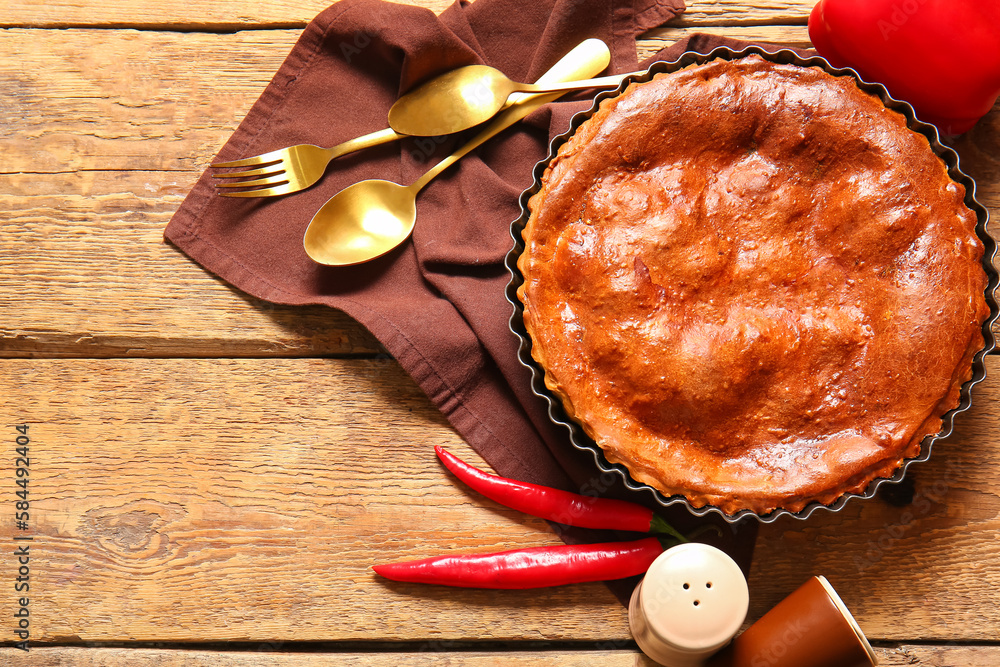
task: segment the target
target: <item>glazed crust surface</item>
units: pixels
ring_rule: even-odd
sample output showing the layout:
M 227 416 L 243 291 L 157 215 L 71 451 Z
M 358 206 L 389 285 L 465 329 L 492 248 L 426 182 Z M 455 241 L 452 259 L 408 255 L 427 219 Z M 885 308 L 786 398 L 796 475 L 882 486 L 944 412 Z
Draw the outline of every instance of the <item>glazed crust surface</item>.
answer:
M 711 503 L 729 514 L 746 508 L 763 515 L 780 507 L 796 512 L 812 500 L 829 504 L 848 491 L 860 492 L 877 476 L 891 476 L 905 458 L 917 455 L 923 437 L 940 431 L 942 414 L 958 405 L 960 385 L 971 376 L 972 356 L 983 347 L 981 327 L 989 312 L 983 296 L 986 282 L 974 213 L 964 205 L 964 188 L 952 180 L 924 137 L 908 129 L 904 117 L 861 90 L 849 78 L 751 57 L 736 61 L 717 61 L 658 76 L 610 99 L 562 145 L 532 199 L 519 268 L 525 280 L 519 291 L 534 357 L 545 371 L 545 382 L 611 461 L 624 464 L 634 478 L 669 495 L 682 494 L 696 507 Z

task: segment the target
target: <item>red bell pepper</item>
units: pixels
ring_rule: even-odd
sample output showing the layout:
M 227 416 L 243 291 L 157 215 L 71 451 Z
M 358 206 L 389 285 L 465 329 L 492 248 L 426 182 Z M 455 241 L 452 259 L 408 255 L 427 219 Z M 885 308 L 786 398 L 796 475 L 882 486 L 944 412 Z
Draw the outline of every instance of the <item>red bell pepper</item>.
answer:
M 866 80 L 883 83 L 893 97 L 909 102 L 915 108 L 918 119 L 937 125 L 944 134 L 962 134 L 991 109 L 1000 94 L 1000 3 L 995 0 L 820 0 L 813 8 L 809 21 L 809 35 L 817 51 L 834 65 L 853 67 Z

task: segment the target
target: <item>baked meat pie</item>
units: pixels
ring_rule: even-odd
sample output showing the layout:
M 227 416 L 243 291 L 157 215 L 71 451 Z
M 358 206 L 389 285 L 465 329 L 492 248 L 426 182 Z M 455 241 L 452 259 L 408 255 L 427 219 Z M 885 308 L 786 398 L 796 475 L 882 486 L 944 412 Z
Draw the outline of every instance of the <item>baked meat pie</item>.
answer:
M 668 495 L 683 494 L 693 506 L 715 505 L 730 514 L 746 508 L 761 515 L 780 508 L 796 512 L 812 501 L 829 504 L 846 492 L 861 492 L 875 477 L 891 476 L 906 458 L 917 454 L 923 437 L 940 431 L 943 414 L 958 405 L 961 384 L 970 378 L 972 358 L 984 345 L 980 327 L 989 314 L 975 214 L 964 204 L 965 188 L 952 180 L 925 137 L 909 129 L 905 118 L 856 86 L 852 78 L 832 76 L 819 69 L 772 63 L 755 56 L 734 61 L 718 60 L 633 84 L 621 95 L 606 100 L 557 152 L 532 199 L 519 266 L 525 281 L 519 292 L 534 357 L 544 370 L 546 384 L 612 462 L 626 465 L 633 478 Z

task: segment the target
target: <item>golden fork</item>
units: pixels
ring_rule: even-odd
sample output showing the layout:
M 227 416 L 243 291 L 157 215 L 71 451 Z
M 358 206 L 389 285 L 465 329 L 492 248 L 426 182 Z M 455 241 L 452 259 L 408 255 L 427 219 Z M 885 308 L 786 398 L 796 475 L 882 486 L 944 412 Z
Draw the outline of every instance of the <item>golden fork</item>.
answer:
M 257 188 L 243 191 L 220 191 L 221 196 L 236 197 L 268 197 L 288 194 L 302 190 L 314 184 L 322 176 L 331 160 L 353 152 L 405 137 L 388 127 L 329 148 L 308 144 L 296 145 L 240 160 L 211 164 L 215 168 L 259 167 L 249 170 L 215 173 L 212 177 L 220 179 L 242 179 L 216 183 L 217 188 Z

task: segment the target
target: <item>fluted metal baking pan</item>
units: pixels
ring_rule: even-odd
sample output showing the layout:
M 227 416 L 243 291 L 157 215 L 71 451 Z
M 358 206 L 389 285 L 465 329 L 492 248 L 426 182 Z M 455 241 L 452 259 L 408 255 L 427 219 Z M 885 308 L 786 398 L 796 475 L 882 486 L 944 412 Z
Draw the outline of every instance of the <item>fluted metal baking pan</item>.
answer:
M 910 104 L 891 97 L 883 85 L 864 81 L 857 72 L 849 68 L 836 68 L 820 56 L 805 58 L 788 49 L 767 50 L 759 46 L 750 46 L 737 52 L 723 45 L 706 54 L 686 52 L 672 62 L 656 62 L 647 71 L 625 78 L 618 88 L 597 95 L 591 108 L 573 116 L 568 130 L 551 141 L 548 156 L 536 165 L 533 172 L 534 182 L 520 197 L 521 214 L 510 226 L 514 244 L 505 261 L 511 276 L 505 295 L 514 308 L 509 327 L 520 341 L 519 360 L 530 369 L 533 392 L 547 401 L 550 419 L 568 429 L 573 446 L 593 455 L 598 470 L 622 476 L 625 486 L 638 494 L 647 494 L 661 506 L 685 505 L 694 515 L 718 514 L 731 523 L 751 517 L 768 524 L 786 514 L 804 520 L 820 509 L 837 511 L 854 498 L 871 498 L 882 484 L 901 481 L 912 464 L 928 460 L 935 441 L 951 435 L 955 415 L 970 408 L 972 387 L 984 379 L 986 372 L 984 358 L 996 345 L 991 326 L 999 315 L 995 294 L 999 276 L 992 262 L 998 247 L 987 226 L 989 215 L 987 209 L 975 199 L 975 181 L 960 170 L 958 153 L 942 143 L 936 127 L 918 120 Z M 986 247 L 982 262 L 988 278 L 985 296 L 991 312 L 982 328 L 985 345 L 974 357 L 972 378 L 962 386 L 959 406 L 944 415 L 942 427 L 939 433 L 924 438 L 918 455 L 905 461 L 892 477 L 875 479 L 862 493 L 846 493 L 828 506 L 814 501 L 798 512 L 779 509 L 761 516 L 750 509 L 728 514 L 711 504 L 695 509 L 684 496 L 666 496 L 652 487 L 635 481 L 623 465 L 610 463 L 601 449 L 565 411 L 561 402 L 544 384 L 544 371 L 531 356 L 531 341 L 523 322 L 523 306 L 516 295 L 523 279 L 516 262 L 524 249 L 522 233 L 529 217 L 528 200 L 540 189 L 542 175 L 562 144 L 568 140 L 580 125 L 594 114 L 603 100 L 621 94 L 631 83 L 649 81 L 655 74 L 673 72 L 693 64 L 701 64 L 717 59 L 737 59 L 754 54 L 772 62 L 820 68 L 833 75 L 852 77 L 863 91 L 877 95 L 887 107 L 905 115 L 911 129 L 927 137 L 931 147 L 947 166 L 949 175 L 966 189 L 965 203 L 977 216 L 977 235 Z

